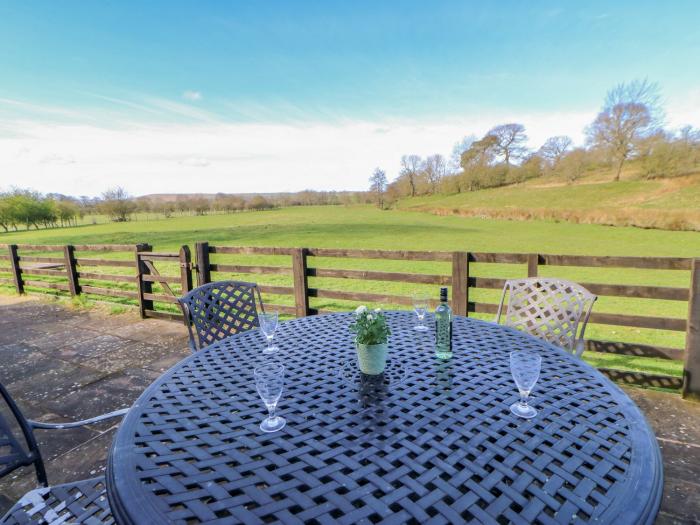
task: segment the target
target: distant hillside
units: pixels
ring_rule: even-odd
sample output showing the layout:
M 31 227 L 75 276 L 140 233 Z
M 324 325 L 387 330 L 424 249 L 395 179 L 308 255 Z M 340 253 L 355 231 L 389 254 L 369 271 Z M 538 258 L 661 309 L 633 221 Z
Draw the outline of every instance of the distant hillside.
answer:
M 612 177 L 606 172 L 597 172 L 570 184 L 564 181 L 545 177 L 536 178 L 521 184 L 450 195 L 440 195 L 406 198 L 397 202 L 396 207 L 405 210 L 427 211 L 439 215 L 476 216 L 517 220 L 539 219 L 570 222 L 678 230 L 700 230 L 700 173 L 674 178 L 645 180 L 638 177 L 635 168 L 631 166 L 619 182 L 611 182 Z

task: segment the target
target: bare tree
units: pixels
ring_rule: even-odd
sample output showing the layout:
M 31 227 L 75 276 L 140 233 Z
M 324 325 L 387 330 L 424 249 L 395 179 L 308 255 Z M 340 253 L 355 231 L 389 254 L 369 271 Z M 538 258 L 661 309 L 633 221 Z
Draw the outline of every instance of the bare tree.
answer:
M 370 184 L 370 190 L 375 196 L 377 206 L 381 209 L 383 209 L 384 203 L 384 194 L 387 188 L 388 180 L 385 172 L 379 168 L 376 168 L 369 180 Z
M 548 162 L 551 167 L 556 167 L 564 155 L 573 144 L 573 140 L 568 136 L 554 136 L 547 139 L 538 152 L 540 156 L 544 158 Z
M 618 181 L 625 161 L 633 154 L 635 145 L 639 140 L 655 132 L 659 125 L 662 118 L 659 91 L 657 84 L 649 82 L 645 79 L 620 84 L 608 92 L 603 108 L 594 121 L 586 130 L 588 144 L 602 149 L 607 152 L 610 160 L 616 168 L 614 181 Z
M 98 207 L 103 213 L 109 216 L 112 221 L 117 222 L 123 222 L 128 221 L 132 213 L 136 210 L 137 206 L 125 189 L 121 187 L 115 187 L 108 190 L 102 194 L 102 201 Z
M 445 159 L 441 154 L 436 154 L 426 158 L 423 167 L 423 171 L 426 180 L 429 185 L 431 193 L 435 194 L 441 181 L 446 174 L 447 168 Z
M 689 125 L 680 128 L 678 135 L 679 139 L 684 145 L 689 146 L 696 146 L 700 144 L 700 129 L 694 128 Z
M 525 128 L 522 124 L 516 123 L 509 123 L 496 126 L 487 132 L 486 137 L 493 137 L 495 141 L 493 146 L 496 157 L 503 157 L 505 164 L 510 165 L 511 159 L 515 160 L 524 157 L 527 152 L 525 144 L 527 140 L 527 136 L 525 133 Z
M 401 159 L 401 171 L 400 175 L 406 179 L 409 185 L 410 195 L 412 197 L 416 195 L 417 182 L 421 169 L 421 158 L 417 155 L 404 155 Z
M 451 172 L 455 173 L 459 171 L 461 167 L 461 160 L 462 154 L 468 150 L 477 139 L 476 135 L 469 135 L 462 138 L 461 140 L 454 144 L 450 158 L 448 168 Z

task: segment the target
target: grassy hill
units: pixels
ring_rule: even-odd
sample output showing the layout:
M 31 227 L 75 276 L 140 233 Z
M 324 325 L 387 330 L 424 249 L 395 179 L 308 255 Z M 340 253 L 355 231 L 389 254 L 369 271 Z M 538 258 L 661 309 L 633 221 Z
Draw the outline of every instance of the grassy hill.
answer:
M 520 220 L 560 220 L 577 223 L 598 224 L 679 230 L 700 230 L 700 173 L 674 178 L 649 180 L 641 179 L 634 165 L 626 171 L 621 181 L 613 182 L 608 172 L 596 172 L 572 184 L 553 178 L 537 178 L 518 185 L 450 195 L 440 195 L 403 199 L 396 204 L 399 209 L 430 212 L 440 215 L 451 215 Z

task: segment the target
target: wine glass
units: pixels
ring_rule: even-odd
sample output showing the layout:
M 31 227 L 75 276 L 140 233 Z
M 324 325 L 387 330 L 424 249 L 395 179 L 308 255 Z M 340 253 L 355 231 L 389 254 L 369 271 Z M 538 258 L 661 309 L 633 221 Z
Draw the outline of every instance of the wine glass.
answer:
M 267 418 L 262 421 L 259 428 L 264 432 L 275 432 L 280 430 L 286 425 L 286 419 L 275 414 L 276 407 L 283 390 L 285 369 L 283 365 L 272 362 L 265 362 L 254 369 L 254 374 L 257 390 L 260 396 L 267 408 L 269 413 Z
M 537 352 L 522 350 L 510 352 L 510 368 L 512 375 L 520 394 L 520 400 L 509 407 L 513 414 L 521 418 L 530 419 L 537 415 L 537 410 L 528 405 L 528 398 L 539 377 L 541 368 L 541 356 Z
M 276 352 L 279 348 L 271 344 L 276 330 L 278 326 L 278 312 L 264 312 L 259 314 L 259 319 L 260 327 L 267 340 L 267 346 L 263 351 L 264 354 L 270 354 Z
M 412 301 L 413 307 L 418 319 L 418 324 L 414 326 L 414 330 L 423 332 L 428 330 L 424 323 L 424 320 L 428 309 L 428 305 L 429 299 L 428 294 L 424 292 L 415 292 L 412 296 Z

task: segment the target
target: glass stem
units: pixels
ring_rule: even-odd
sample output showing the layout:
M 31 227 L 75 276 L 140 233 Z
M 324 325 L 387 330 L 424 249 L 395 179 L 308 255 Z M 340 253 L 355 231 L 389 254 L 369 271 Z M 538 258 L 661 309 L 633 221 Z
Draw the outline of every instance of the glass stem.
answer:
M 270 420 L 274 420 L 275 418 L 276 405 L 270 405 L 272 406 L 268 406 L 269 417 L 267 418 Z
M 520 405 L 524 407 L 527 407 L 528 405 L 528 394 L 526 393 L 520 393 Z

